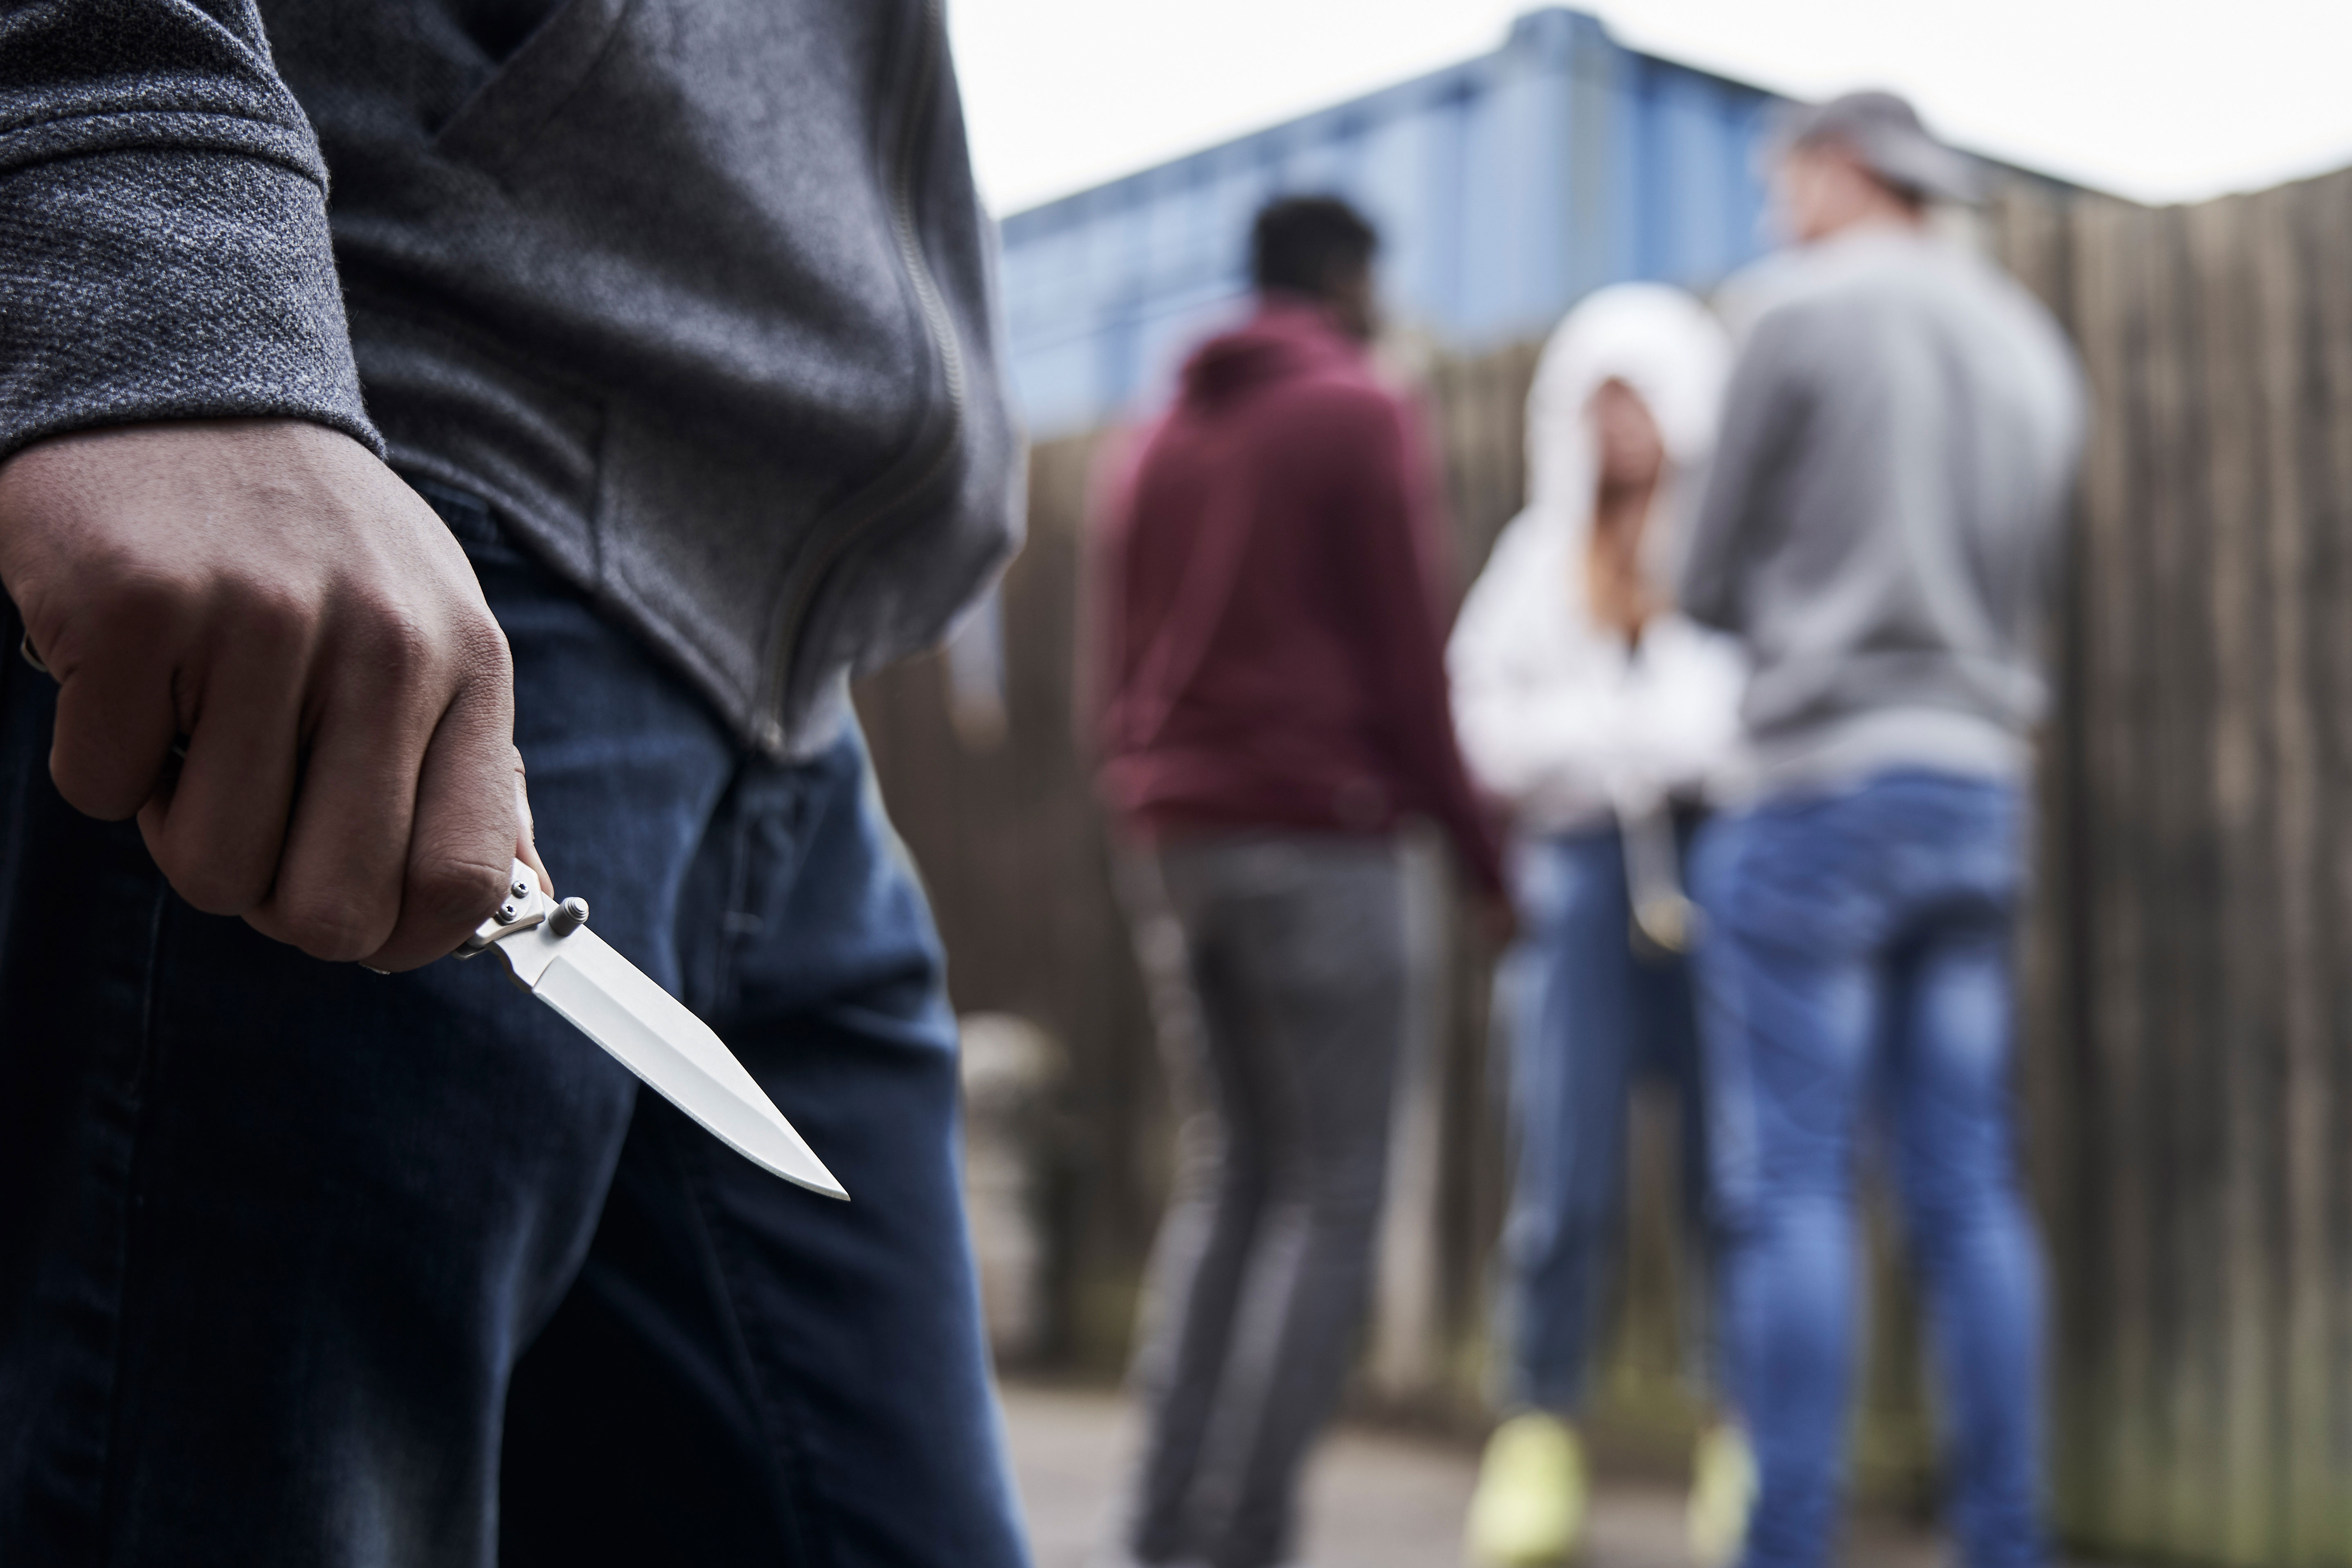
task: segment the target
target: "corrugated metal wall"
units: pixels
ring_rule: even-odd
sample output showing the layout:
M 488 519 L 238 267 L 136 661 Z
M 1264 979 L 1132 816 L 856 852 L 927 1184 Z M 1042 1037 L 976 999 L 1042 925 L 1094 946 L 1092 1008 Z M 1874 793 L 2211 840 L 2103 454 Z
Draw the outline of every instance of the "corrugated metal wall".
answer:
M 1540 333 L 1581 295 L 1607 282 L 1650 278 L 1706 289 L 1759 249 L 1764 195 L 1752 159 L 1774 100 L 1763 91 L 1622 48 L 1590 16 L 1557 7 L 1523 16 L 1497 52 L 1005 219 L 1003 279 L 1016 377 L 1033 430 L 1041 437 L 1090 428 L 1153 396 L 1188 344 L 1237 306 L 1244 292 L 1243 240 L 1255 208 L 1277 192 L 1339 192 L 1364 206 L 1386 236 L 1382 284 L 1399 321 L 1455 351 L 1475 351 Z

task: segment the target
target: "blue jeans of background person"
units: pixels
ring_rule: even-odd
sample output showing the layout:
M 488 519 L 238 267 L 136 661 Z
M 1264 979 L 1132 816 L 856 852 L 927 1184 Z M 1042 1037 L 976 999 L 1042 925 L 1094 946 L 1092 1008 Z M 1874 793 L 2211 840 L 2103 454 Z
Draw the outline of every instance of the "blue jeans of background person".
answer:
M 1704 1101 L 1691 981 L 1683 958 L 1635 944 L 1622 836 L 1611 829 L 1523 841 L 1515 847 L 1510 870 L 1522 933 L 1498 974 L 1497 1015 L 1507 1035 L 1513 1192 L 1500 1246 L 1497 1304 L 1498 1403 L 1504 1410 L 1540 1409 L 1572 1417 L 1582 1405 L 1589 1370 L 1599 1350 L 1624 1242 L 1627 1128 L 1632 1089 L 1641 1079 L 1663 1079 L 1678 1094 L 1685 1287 L 1704 1281 L 1707 1260 Z M 1704 1308 L 1685 1315 L 1687 1335 L 1705 1339 Z M 1693 1366 L 1708 1370 L 1712 1358 L 1694 1344 Z
M 2019 1186 L 2013 1128 L 2011 941 L 2023 870 L 2023 808 L 2018 789 L 1989 781 L 1901 770 L 1831 796 L 1778 801 L 1711 826 L 1700 841 L 1694 871 L 1705 921 L 1697 958 L 1705 1035 L 1716 1105 L 1717 1197 L 1726 1227 L 1727 1330 L 1736 1397 L 1756 1446 L 1762 1485 L 1744 1560 L 1749 1568 L 1816 1568 L 1831 1560 L 1856 1334 L 1856 1145 L 1875 1106 L 1931 1321 L 1945 1420 L 1950 1522 L 1970 1568 L 2027 1568 L 2044 1561 L 2040 1487 L 2043 1288 L 2037 1238 Z
M 172 896 L 130 825 L 99 825 L 66 808 L 47 779 L 51 688 L 10 654 L 0 699 L 0 1563 L 279 1568 L 708 1563 L 1014 1565 L 1024 1562 L 986 1370 L 957 1183 L 955 1035 L 930 921 L 881 812 L 857 736 L 798 766 L 748 759 L 688 689 L 504 540 L 480 506 L 436 494 L 510 640 L 540 844 L 562 891 L 585 895 L 604 938 L 706 1016 L 855 1195 L 843 1205 L 780 1183 L 715 1142 L 487 962 L 443 962 L 396 978 L 316 962 Z

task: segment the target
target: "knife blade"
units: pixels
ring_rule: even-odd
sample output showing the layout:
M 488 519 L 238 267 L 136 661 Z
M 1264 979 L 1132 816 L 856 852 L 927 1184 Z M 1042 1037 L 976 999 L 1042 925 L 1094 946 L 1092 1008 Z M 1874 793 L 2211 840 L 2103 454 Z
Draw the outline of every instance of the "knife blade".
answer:
M 703 1128 L 761 1167 L 818 1194 L 845 1200 L 849 1195 L 713 1030 L 587 927 L 587 905 L 576 897 L 558 903 L 540 889 L 531 869 L 517 860 L 508 899 L 459 951 L 458 957 L 495 952 L 514 983 L 534 994 Z

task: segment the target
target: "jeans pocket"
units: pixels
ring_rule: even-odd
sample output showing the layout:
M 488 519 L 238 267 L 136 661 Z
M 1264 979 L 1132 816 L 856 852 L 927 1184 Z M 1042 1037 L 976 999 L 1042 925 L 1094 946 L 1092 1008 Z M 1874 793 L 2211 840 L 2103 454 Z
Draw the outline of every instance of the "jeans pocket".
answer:
M 414 490 L 432 507 L 477 567 L 521 565 L 525 560 L 499 522 L 488 503 L 478 496 L 430 479 L 404 476 Z

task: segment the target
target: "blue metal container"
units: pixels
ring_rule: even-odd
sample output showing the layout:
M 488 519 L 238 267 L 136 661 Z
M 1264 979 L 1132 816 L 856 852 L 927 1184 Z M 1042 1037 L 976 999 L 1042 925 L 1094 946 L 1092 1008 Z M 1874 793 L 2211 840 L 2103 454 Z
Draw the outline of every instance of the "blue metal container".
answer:
M 1043 437 L 1091 427 L 1159 396 L 1185 348 L 1237 310 L 1246 292 L 1244 238 L 1255 208 L 1277 193 L 1330 192 L 1357 202 L 1383 232 L 1382 288 L 1391 313 L 1454 349 L 1474 350 L 1543 332 L 1581 295 L 1610 282 L 1641 278 L 1706 289 L 1760 251 L 1765 195 L 1754 158 L 1776 100 L 1761 90 L 1619 47 L 1593 16 L 1554 7 L 1520 16 L 1497 52 L 1005 218 L 1003 275 L 1015 375 L 1034 434 Z

